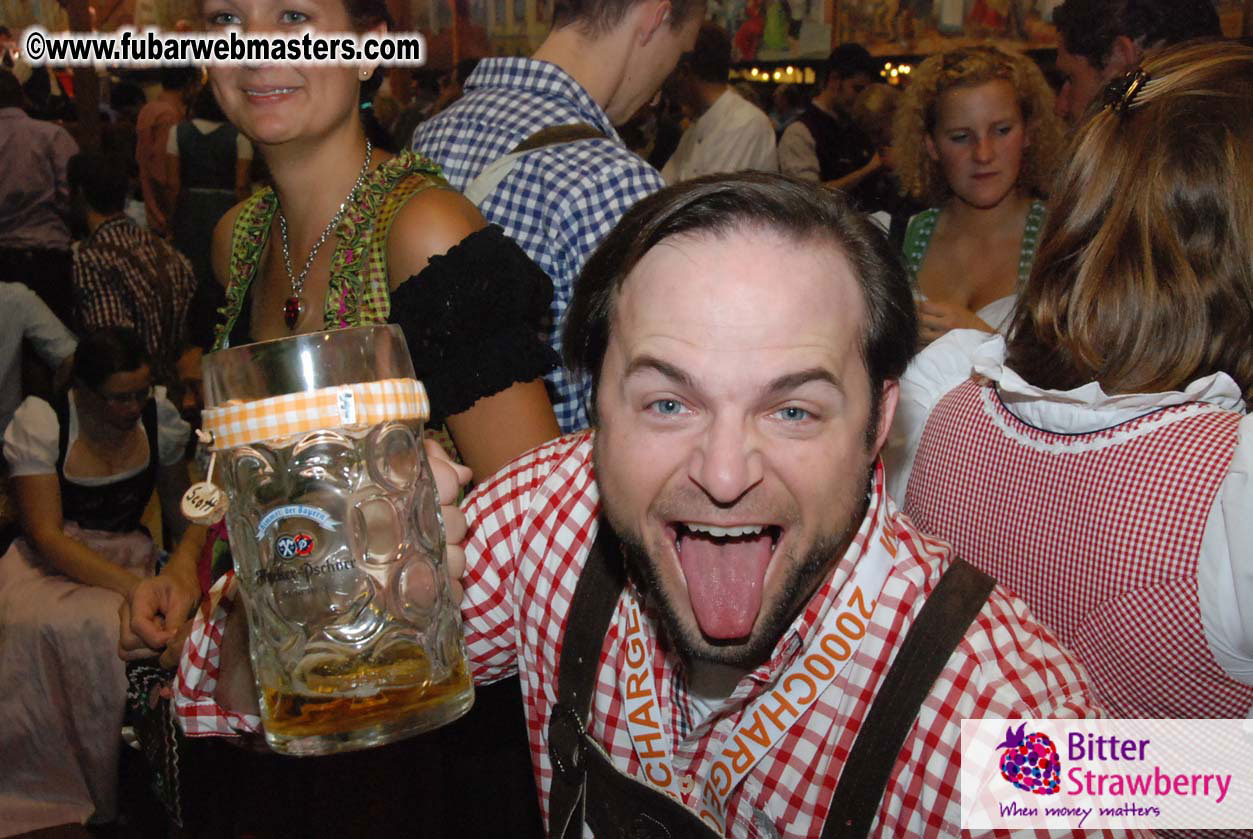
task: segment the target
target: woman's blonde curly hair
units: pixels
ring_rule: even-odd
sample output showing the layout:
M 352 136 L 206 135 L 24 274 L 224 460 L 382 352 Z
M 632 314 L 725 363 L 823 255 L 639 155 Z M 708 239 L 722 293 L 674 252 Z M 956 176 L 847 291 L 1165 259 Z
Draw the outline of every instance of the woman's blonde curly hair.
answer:
M 1029 143 L 1023 154 L 1019 185 L 1028 193 L 1038 197 L 1046 196 L 1056 160 L 1063 145 L 1061 124 L 1053 112 L 1054 96 L 1038 67 L 1029 57 L 981 46 L 958 49 L 929 57 L 910 75 L 910 83 L 896 112 L 893 124 L 893 154 L 897 173 L 904 188 L 914 198 L 934 206 L 942 203 L 952 195 L 940 166 L 927 153 L 924 138 L 934 132 L 939 99 L 943 93 L 953 88 L 999 80 L 1008 81 L 1016 91 Z

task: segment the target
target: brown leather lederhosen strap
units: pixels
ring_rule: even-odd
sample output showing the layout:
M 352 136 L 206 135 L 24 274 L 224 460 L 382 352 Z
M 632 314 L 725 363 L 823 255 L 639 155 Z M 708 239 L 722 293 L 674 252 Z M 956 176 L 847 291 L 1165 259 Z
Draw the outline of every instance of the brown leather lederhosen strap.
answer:
M 487 165 L 471 180 L 462 186 L 462 192 L 471 202 L 481 206 L 500 186 L 516 166 L 532 152 L 538 149 L 567 144 L 586 139 L 607 139 L 606 135 L 588 122 L 545 127 L 519 142 L 512 150 Z
M 549 797 L 549 835 L 555 839 L 576 839 L 585 821 L 599 839 L 616 837 L 713 839 L 717 835 L 691 810 L 657 789 L 620 772 L 586 730 L 603 645 L 625 577 L 616 537 L 602 524 L 575 589 L 562 642 L 557 679 L 558 699 L 548 723 L 548 751 L 555 770 Z M 822 834 L 823 839 L 867 836 L 903 743 L 930 689 L 990 593 L 995 581 L 961 559 L 954 560 L 920 610 L 862 725 L 845 766 L 857 771 L 842 771 Z
M 905 739 L 933 685 L 993 589 L 996 580 L 960 558 L 954 559 L 926 600 L 912 624 L 892 666 L 878 690 L 844 767 L 856 767 L 856 772 L 842 771 L 824 827 L 821 839 L 860 839 L 867 836 Z
M 600 652 L 624 579 L 620 558 L 615 546 L 606 546 L 613 540 L 608 527 L 598 525 L 598 532 L 576 586 L 564 631 L 557 675 L 558 701 L 551 712 L 548 727 L 548 750 L 554 769 L 549 798 L 549 836 L 553 839 L 573 839 L 582 835 L 585 769 L 588 757 L 585 730 L 595 686 L 595 673 L 599 664 Z
M 588 123 L 574 123 L 562 125 L 550 126 L 540 130 L 525 139 L 512 149 L 508 154 L 514 154 L 548 146 L 564 144 L 580 140 L 597 138 L 606 139 L 606 135 L 596 127 Z

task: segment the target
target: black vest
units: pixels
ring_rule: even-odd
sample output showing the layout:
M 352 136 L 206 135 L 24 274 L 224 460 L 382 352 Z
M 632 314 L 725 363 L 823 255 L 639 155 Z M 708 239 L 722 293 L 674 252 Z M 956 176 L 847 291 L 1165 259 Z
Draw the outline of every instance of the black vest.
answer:
M 179 152 L 181 189 L 216 189 L 234 193 L 237 161 L 237 130 L 230 123 L 224 123 L 205 135 L 189 121 L 178 124 L 176 130 Z
M 142 516 L 154 489 L 159 460 L 157 410 L 155 399 L 149 399 L 142 412 L 142 422 L 147 438 L 149 453 L 148 465 L 129 478 L 99 486 L 85 486 L 67 480 L 64 471 L 69 442 L 69 408 L 67 395 L 63 393 L 53 403 L 60 427 L 56 468 L 60 489 L 63 521 L 72 521 L 86 529 L 122 533 L 139 529 Z
M 836 117 L 820 109 L 811 102 L 797 119 L 807 127 L 814 139 L 820 174 L 820 178 L 823 182 L 839 178 L 852 172 L 869 162 L 875 150 L 868 136 L 842 111 L 837 110 Z

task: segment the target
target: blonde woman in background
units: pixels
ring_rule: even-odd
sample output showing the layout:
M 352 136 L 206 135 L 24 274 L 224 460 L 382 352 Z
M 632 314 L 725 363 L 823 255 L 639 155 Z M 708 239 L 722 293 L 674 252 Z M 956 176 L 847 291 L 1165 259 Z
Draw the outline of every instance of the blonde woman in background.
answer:
M 905 236 L 904 257 L 919 296 L 920 337 L 926 343 L 957 327 L 994 332 L 1006 325 L 1019 289 L 1029 273 L 1044 217 L 1043 197 L 1061 144 L 1060 126 L 1053 112 L 1053 95 L 1037 66 L 1028 58 L 989 47 L 971 47 L 930 57 L 914 72 L 894 120 L 893 131 L 896 170 L 907 193 L 931 207 L 911 219 Z

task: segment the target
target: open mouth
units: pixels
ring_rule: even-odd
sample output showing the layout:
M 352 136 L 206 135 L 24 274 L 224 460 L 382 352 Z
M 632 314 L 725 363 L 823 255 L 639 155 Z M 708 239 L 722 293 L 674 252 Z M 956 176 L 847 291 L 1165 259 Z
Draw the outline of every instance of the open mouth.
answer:
M 719 542 L 727 542 L 744 539 L 758 539 L 764 536 L 769 537 L 771 553 L 776 548 L 783 529 L 779 525 L 757 524 L 748 524 L 724 526 L 691 522 L 676 522 L 670 524 L 678 551 L 681 539 L 686 536 L 696 536 Z
M 679 563 L 687 584 L 689 600 L 702 633 L 713 639 L 725 640 L 748 637 L 762 606 L 765 575 L 783 535 L 783 529 L 780 525 L 757 523 L 716 525 L 698 522 L 673 522 L 669 525 Z

